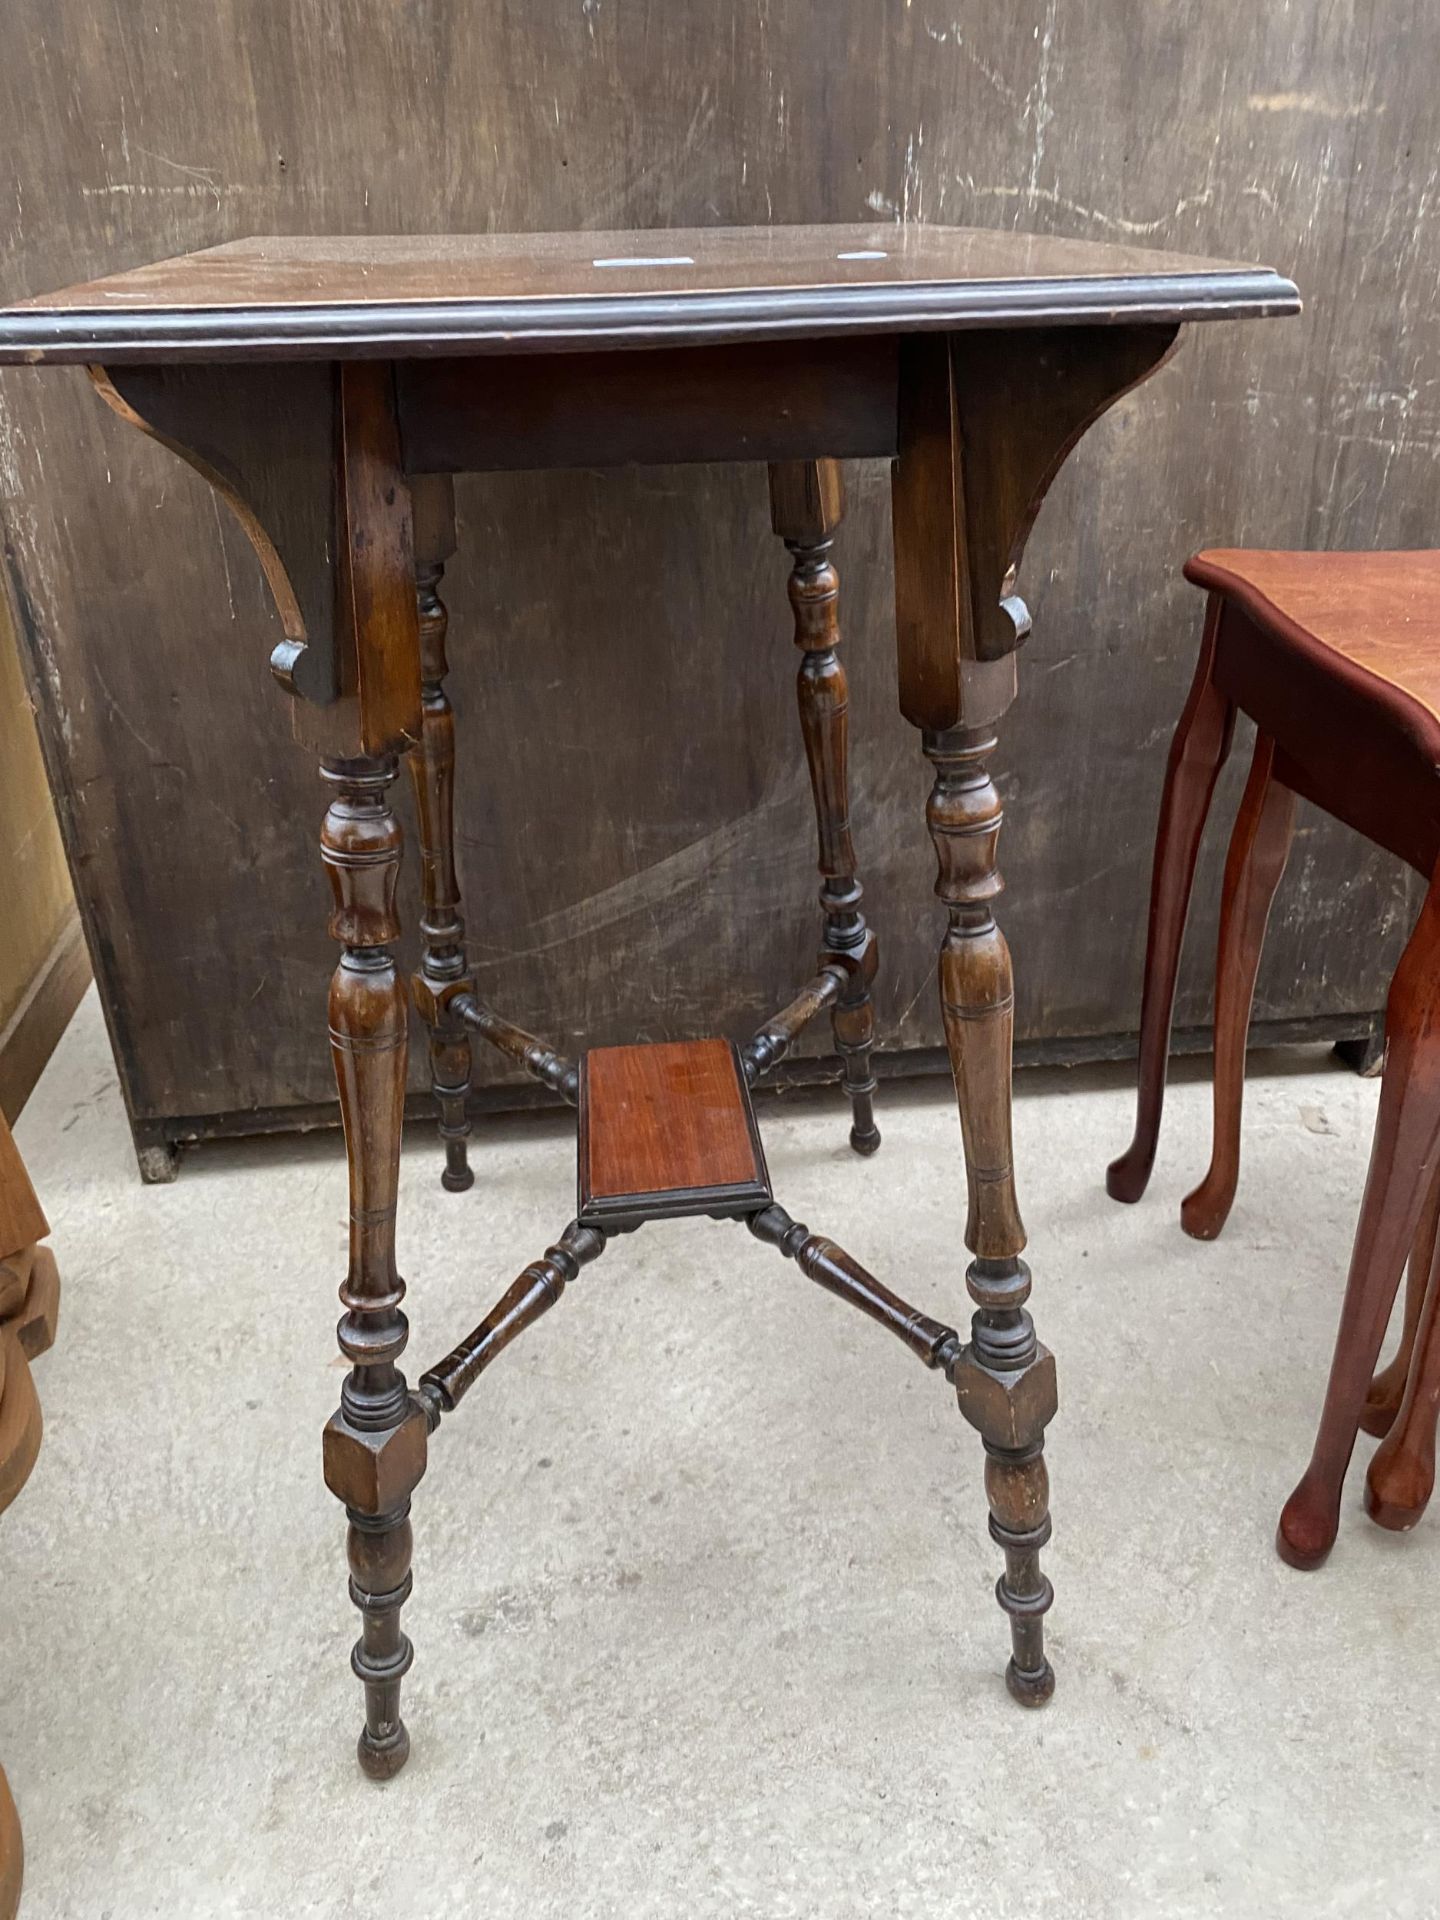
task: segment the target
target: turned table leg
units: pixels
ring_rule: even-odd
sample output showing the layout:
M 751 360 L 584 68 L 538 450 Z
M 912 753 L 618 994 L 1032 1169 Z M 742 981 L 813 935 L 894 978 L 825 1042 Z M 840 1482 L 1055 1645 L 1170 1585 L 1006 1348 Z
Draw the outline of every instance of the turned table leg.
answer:
M 901 348 L 892 495 L 899 702 L 935 771 L 926 817 L 940 867 L 936 889 L 949 917 L 938 966 L 945 1033 L 960 1109 L 969 1195 L 965 1242 L 973 1256 L 965 1280 L 975 1304 L 971 1337 L 950 1368 L 960 1409 L 984 1441 L 991 1532 L 1006 1558 L 996 1597 L 1012 1620 L 1009 1690 L 1025 1706 L 1050 1698 L 1055 1680 L 1044 1651 L 1043 1620 L 1053 1595 L 1038 1558 L 1051 1533 L 1043 1436 L 1057 1405 L 1054 1357 L 1037 1342 L 1028 1306 L 1030 1283 L 1012 1168 L 1011 1123 L 1012 970 L 1008 949 L 991 908 L 1002 887 L 995 857 L 1003 810 L 988 769 L 998 725 L 1017 693 L 1015 651 L 1030 630 L 1030 614 L 1016 589 L 1018 564 L 1047 486 L 1086 427 L 1123 393 L 1159 366 L 1174 346 L 1173 327 L 914 335 Z
M 1054 1360 L 1037 1342 L 1029 1309 L 1030 1273 L 1021 1256 L 1026 1241 L 1015 1194 L 1011 1137 L 1012 968 L 1007 943 L 994 918 L 991 904 L 1003 886 L 995 859 L 1003 808 L 987 767 L 997 739 L 989 726 L 924 734 L 924 750 L 936 772 L 926 817 L 940 866 L 936 890 L 949 915 L 938 968 L 946 1040 L 960 1108 L 968 1192 L 965 1242 L 972 1255 L 966 1286 L 976 1304 L 971 1341 L 955 1371 L 959 1405 L 984 1440 L 991 1535 L 1005 1554 L 1006 1570 L 996 1589 L 998 1602 L 1011 1618 L 1013 1650 L 1006 1677 L 1011 1692 L 1023 1705 L 1042 1705 L 1054 1691 L 1054 1674 L 1044 1653 L 1043 1617 L 1053 1598 L 1050 1583 L 1040 1570 L 1039 1552 L 1051 1535 L 1043 1432 L 1056 1406 Z
M 455 715 L 446 692 L 448 612 L 438 593 L 446 561 L 455 551 L 453 484 L 448 476 L 418 476 L 412 480 L 423 714 L 421 746 L 407 756 L 415 793 L 423 893 L 422 963 L 414 982 L 414 999 L 428 1029 L 432 1084 L 446 1160 L 441 1183 L 448 1191 L 464 1191 L 474 1183 L 466 1152 L 470 1128 L 466 1107 L 471 1081 L 471 1046 L 468 1028 L 454 1013 L 454 1002 L 474 985 L 469 979 L 454 846 Z
M 789 589 L 801 659 L 797 676 L 797 699 L 817 819 L 824 932 L 818 967 L 842 965 L 848 984 L 832 1011 L 832 1027 L 852 1110 L 851 1145 L 858 1154 L 872 1154 L 881 1142 L 872 1107 L 876 1084 L 870 1067 L 875 1023 L 870 989 L 879 963 L 876 941 L 861 911 L 862 895 L 849 819 L 847 674 L 839 655 L 839 581 L 829 553 L 844 510 L 843 480 L 836 460 L 773 463 L 769 470 L 772 524 L 793 558 Z
M 359 1762 L 376 1779 L 397 1773 L 410 1749 L 398 1702 L 412 1653 L 399 1621 L 410 1587 L 410 1497 L 426 1466 L 427 1417 L 397 1366 L 408 1332 L 395 1260 L 395 1224 L 408 1043 L 406 994 L 391 949 L 400 932 L 395 905 L 402 836 L 389 801 L 400 755 L 431 736 L 422 698 L 411 487 L 404 471 L 395 367 L 381 358 L 271 366 L 216 364 L 182 377 L 165 365 L 91 370 L 106 403 L 193 466 L 233 507 L 261 562 L 283 630 L 269 664 L 290 696 L 295 737 L 318 751 L 331 794 L 320 841 L 332 895 L 329 931 L 342 948 L 329 993 L 329 1032 L 345 1136 L 349 1186 L 349 1249 L 337 1341 L 351 1368 L 322 1442 L 325 1482 L 347 1508 L 350 1593 L 363 1618 L 351 1663 L 366 1692 Z M 444 529 L 430 535 L 429 560 L 444 559 Z M 431 897 L 442 902 L 452 894 L 436 879 Z
M 404 988 L 390 948 L 401 932 L 394 907 L 402 838 L 387 792 L 398 768 L 392 755 L 325 762 L 323 771 L 334 792 L 322 831 L 322 852 L 334 898 L 329 930 L 343 949 L 329 993 L 330 1038 L 344 1124 L 350 1191 L 349 1260 L 337 1340 L 352 1368 L 324 1437 L 325 1482 L 347 1508 L 351 1598 L 362 1612 L 362 1630 L 351 1663 L 365 1690 L 365 1722 L 358 1745 L 360 1765 L 373 1779 L 389 1778 L 408 1757 L 409 1737 L 399 1712 L 400 1683 L 411 1662 L 411 1645 L 401 1629 L 399 1612 L 411 1589 L 410 1496 L 426 1465 L 426 1421 L 396 1364 L 409 1335 L 402 1304 L 405 1288 L 395 1265 L 395 1225 L 407 1058 L 407 1012 Z

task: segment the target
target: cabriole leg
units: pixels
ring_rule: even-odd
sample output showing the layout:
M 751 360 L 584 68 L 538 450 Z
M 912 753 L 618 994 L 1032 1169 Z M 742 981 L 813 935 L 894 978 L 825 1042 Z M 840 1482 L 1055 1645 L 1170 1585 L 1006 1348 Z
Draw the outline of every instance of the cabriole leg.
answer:
M 322 831 L 322 853 L 334 895 L 329 932 L 343 947 L 329 995 L 330 1037 L 344 1126 L 349 1175 L 349 1259 L 337 1339 L 352 1368 L 324 1437 L 325 1482 L 347 1508 L 351 1597 L 362 1612 L 362 1631 L 351 1662 L 365 1689 L 365 1723 L 358 1746 L 361 1767 L 374 1779 L 391 1778 L 408 1757 L 409 1737 L 399 1712 L 400 1683 L 412 1657 L 399 1617 L 411 1585 L 410 1496 L 426 1465 L 426 1421 L 396 1364 L 407 1342 L 403 1286 L 395 1265 L 395 1224 L 407 1057 L 407 1011 L 404 989 L 390 948 L 401 932 L 394 908 L 402 839 L 388 791 L 398 769 L 392 755 L 326 762 L 323 770 L 334 791 Z
M 1200 844 L 1214 791 L 1233 739 L 1235 709 L 1213 680 L 1216 643 L 1224 610 L 1219 596 L 1211 596 L 1193 685 L 1170 747 L 1154 852 L 1141 1011 L 1136 1125 L 1131 1144 L 1107 1169 L 1107 1190 L 1113 1199 L 1133 1204 L 1142 1196 L 1153 1168 L 1164 1101 L 1171 1026 L 1181 950 Z
M 446 1159 L 441 1183 L 448 1191 L 464 1191 L 474 1183 L 467 1156 L 470 1127 L 466 1106 L 471 1082 L 471 1045 L 468 1030 L 452 1009 L 461 993 L 474 991 L 468 973 L 454 846 L 454 713 L 445 690 L 448 613 L 438 593 L 446 561 L 454 552 L 453 484 L 448 476 L 423 476 L 412 479 L 423 711 L 421 746 L 408 756 L 415 794 L 423 889 L 422 965 L 414 981 L 414 1000 L 427 1025 L 433 1090 Z
M 818 966 L 842 964 L 849 984 L 832 1011 L 832 1026 L 852 1110 L 851 1148 L 868 1156 L 881 1144 L 872 1106 L 876 1084 L 871 1069 L 874 1022 L 871 988 L 879 960 L 876 941 L 861 912 L 862 894 L 849 822 L 847 674 L 839 656 L 838 575 L 829 555 L 844 508 L 842 476 L 837 461 L 773 463 L 769 470 L 773 526 L 793 558 L 788 591 L 795 618 L 795 640 L 802 653 L 797 679 L 797 698 L 817 818 L 824 936 Z
M 1271 907 L 1286 864 L 1294 830 L 1295 795 L 1274 776 L 1275 741 L 1263 732 L 1257 735 L 1251 769 L 1228 851 L 1222 899 L 1214 995 L 1213 1144 L 1211 1162 L 1204 1180 L 1181 1203 L 1182 1228 L 1193 1237 L 1212 1240 L 1220 1234 L 1234 1200 L 1239 1174 L 1246 1047 L 1255 985 Z
M 1051 1532 L 1043 1433 L 1057 1406 L 1054 1359 L 1037 1341 L 1027 1303 L 1032 1282 L 1021 1254 L 1026 1241 L 1014 1190 L 1011 1137 L 1012 970 L 1008 946 L 993 916 L 992 902 L 1003 886 L 995 859 L 1003 811 L 987 765 L 997 741 L 991 727 L 924 734 L 924 749 L 936 772 L 926 817 L 939 862 L 938 894 L 950 916 L 938 967 L 947 1044 L 960 1107 L 969 1201 L 964 1241 L 973 1255 L 966 1284 L 976 1305 L 970 1342 L 955 1364 L 959 1408 L 984 1440 L 991 1534 L 1005 1554 L 1006 1570 L 997 1587 L 997 1599 L 1012 1621 L 1012 1657 L 1005 1676 L 1012 1695 L 1025 1706 L 1043 1705 L 1054 1691 L 1054 1675 L 1044 1651 L 1043 1618 L 1053 1596 L 1038 1557 Z

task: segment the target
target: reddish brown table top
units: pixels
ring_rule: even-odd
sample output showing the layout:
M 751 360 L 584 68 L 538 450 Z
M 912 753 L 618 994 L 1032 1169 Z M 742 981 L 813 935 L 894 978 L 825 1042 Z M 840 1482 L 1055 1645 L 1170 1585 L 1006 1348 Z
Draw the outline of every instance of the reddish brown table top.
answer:
M 1185 571 L 1194 583 L 1236 598 L 1258 622 L 1314 641 L 1417 702 L 1434 721 L 1440 721 L 1440 551 L 1287 551 L 1210 549 L 1193 556 Z
M 1075 322 L 1171 322 L 1290 313 L 1300 308 L 1294 284 L 1268 268 L 1092 242 L 1009 232 L 889 224 L 496 235 L 258 238 L 237 241 L 72 287 L 0 311 L 0 363 L 330 357 L 521 351 Z

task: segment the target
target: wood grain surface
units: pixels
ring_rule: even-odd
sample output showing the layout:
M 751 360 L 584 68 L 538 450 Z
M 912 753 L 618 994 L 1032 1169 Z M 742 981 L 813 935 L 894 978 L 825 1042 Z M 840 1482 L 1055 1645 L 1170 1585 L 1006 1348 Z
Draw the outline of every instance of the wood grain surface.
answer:
M 1172 364 L 1100 422 L 1059 477 L 1031 537 L 1020 586 L 1035 618 L 1003 750 L 1005 925 L 1016 963 L 1016 1040 L 1093 1054 L 1136 1028 L 1150 852 L 1166 753 L 1195 657 L 1203 606 L 1178 569 L 1202 545 L 1416 547 L 1435 545 L 1436 364 L 1440 12 L 1415 0 L 1298 0 L 1288 13 L 1221 0 L 1142 9 L 1123 1 L 977 0 L 960 15 L 926 0 L 836 0 L 818 43 L 813 10 L 746 4 L 724 18 L 690 1 L 320 3 L 11 0 L 0 79 L 11 161 L 0 216 L 0 299 L 14 299 L 256 233 L 381 233 L 845 222 L 994 227 L 1274 264 L 1308 296 L 1301 320 L 1192 329 Z M 457 483 L 460 548 L 446 572 L 462 882 L 481 998 L 563 1047 L 721 1032 L 741 1036 L 813 972 L 813 816 L 794 715 L 786 556 L 769 532 L 765 477 L 757 467 L 488 476 Z M 139 1123 L 244 1124 L 335 1112 L 321 1008 L 331 966 L 311 845 L 321 791 L 265 665 L 279 632 L 254 555 L 202 481 L 98 405 L 82 371 L 0 372 L 0 512 L 32 689 L 131 1110 Z M 887 471 L 869 460 L 846 468 L 850 510 L 833 552 L 844 594 L 856 848 L 883 954 L 875 1001 L 880 1052 L 936 1059 L 934 868 L 920 816 L 926 777 L 896 706 Z M 1363 1017 L 1380 1005 L 1417 899 L 1400 868 L 1303 808 L 1256 992 L 1259 1023 Z M 1206 1020 L 1224 832 L 1203 859 L 1176 1018 L 1187 1029 Z M 405 964 L 418 955 L 414 838 L 402 878 Z M 1216 803 L 1223 820 L 1243 782 L 1244 742 Z M 522 1077 L 486 1048 L 476 1078 Z M 829 1048 L 823 1023 L 800 1050 Z
M 583 1200 L 600 1202 L 629 1196 L 765 1184 L 765 1174 L 751 1127 L 748 1098 L 732 1046 L 724 1040 L 704 1039 L 692 1042 L 596 1049 L 585 1057 L 582 1080 Z
M 1299 311 L 1295 288 L 1271 270 L 1105 243 L 994 230 L 826 224 L 480 235 L 258 237 L 145 266 L 28 300 L 0 312 L 0 361 L 44 363 L 434 353 L 516 352 L 689 341 L 824 337 L 833 333 L 970 328 L 1019 321 L 1237 318 Z
M 1440 722 L 1440 551 L 1290 553 L 1211 550 L 1195 555 L 1188 564 L 1188 575 L 1197 585 L 1231 595 L 1259 621 L 1274 621 L 1314 638 L 1423 708 L 1430 720 Z

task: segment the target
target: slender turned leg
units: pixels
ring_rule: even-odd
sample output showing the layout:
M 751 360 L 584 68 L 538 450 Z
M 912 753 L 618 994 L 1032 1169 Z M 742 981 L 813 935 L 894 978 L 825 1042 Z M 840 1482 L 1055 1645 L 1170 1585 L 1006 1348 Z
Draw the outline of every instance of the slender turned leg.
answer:
M 1403 1531 L 1413 1527 L 1423 1515 L 1434 1488 L 1436 1465 L 1436 1431 L 1440 1408 L 1440 1262 L 1432 1261 L 1412 1335 L 1412 1363 L 1396 1419 L 1370 1462 L 1364 1502 L 1371 1518 L 1388 1529 Z M 1412 1263 L 1409 1298 L 1415 1295 L 1417 1269 Z
M 1282 1511 L 1276 1545 L 1283 1559 L 1304 1570 L 1321 1564 L 1336 1537 L 1342 1485 L 1403 1266 L 1440 1159 L 1440 885 L 1434 880 L 1393 979 L 1386 1011 L 1387 1050 L 1371 1158 L 1324 1406 L 1309 1467 Z
M 335 789 L 322 832 L 322 851 L 334 898 L 329 931 L 343 948 L 328 997 L 330 1034 L 345 1133 L 350 1189 L 349 1264 L 340 1297 L 345 1310 L 338 1327 L 339 1346 L 352 1367 L 324 1439 L 325 1481 L 347 1508 L 351 1597 L 362 1612 L 362 1630 L 351 1664 L 364 1685 L 366 1716 L 359 1742 L 360 1765 L 375 1779 L 390 1778 L 408 1757 L 409 1738 L 399 1712 L 400 1683 L 411 1662 L 411 1646 L 400 1627 L 400 1610 L 411 1589 L 410 1496 L 426 1465 L 426 1421 L 396 1364 L 407 1342 L 403 1283 L 395 1269 L 395 1222 L 407 1055 L 407 1010 L 404 989 L 390 949 L 400 930 L 394 906 L 402 837 L 387 794 L 398 768 L 392 755 L 326 762 L 323 774 Z
M 1275 740 L 1262 733 L 1257 736 L 1250 773 L 1231 840 L 1224 879 L 1215 982 L 1213 1108 L 1214 1135 L 1211 1164 L 1203 1182 L 1181 1203 L 1183 1230 L 1199 1239 L 1212 1239 L 1219 1235 L 1232 1206 L 1238 1182 L 1246 1043 L 1256 977 L 1271 906 L 1286 864 L 1294 830 L 1295 795 L 1273 776 Z
M 939 861 L 936 891 L 949 916 L 939 962 L 942 1011 L 960 1109 L 969 1193 L 967 1286 L 975 1303 L 971 1340 L 957 1353 L 951 1373 L 960 1410 L 984 1441 L 991 1531 L 1006 1559 L 996 1597 L 1011 1619 L 1010 1691 L 1024 1705 L 1039 1705 L 1051 1696 L 1055 1680 L 1043 1647 L 1043 1618 L 1053 1595 L 1038 1560 L 1050 1532 L 1043 1434 L 1057 1407 L 1054 1358 L 1037 1343 L 1027 1303 L 1031 1287 L 1012 1173 L 1010 1092 L 1013 997 L 1010 955 L 991 910 L 1001 886 L 995 857 L 1003 810 L 987 769 L 997 725 L 1016 695 L 1015 650 L 1031 627 L 1029 612 L 1015 588 L 1025 541 L 1050 480 L 1087 426 L 1164 360 L 1176 338 L 1169 328 L 1076 329 L 910 336 L 899 347 L 896 457 L 891 486 L 900 709 L 918 729 L 935 775 L 926 818 Z
M 471 1046 L 467 1027 L 454 1015 L 453 1004 L 462 991 L 470 991 L 454 849 L 453 791 L 455 734 L 453 710 L 445 690 L 448 613 L 438 593 L 445 562 L 454 552 L 453 485 L 448 476 L 425 476 L 412 480 L 423 710 L 421 746 L 408 756 L 415 794 L 423 889 L 422 964 L 414 983 L 414 998 L 428 1029 L 433 1091 L 446 1158 L 441 1184 L 452 1193 L 467 1190 L 474 1182 L 467 1158 Z
M 1138 1072 L 1137 1122 L 1132 1145 L 1108 1168 L 1106 1188 L 1113 1199 L 1132 1203 L 1142 1196 L 1153 1168 L 1164 1099 L 1170 1033 L 1180 954 L 1200 841 L 1218 776 L 1231 747 L 1235 708 L 1212 682 L 1215 647 L 1223 606 L 1217 595 L 1211 597 L 1196 675 L 1170 749 L 1155 847 L 1143 987 Z
M 1037 1343 L 1029 1309 L 1030 1273 L 1020 1256 L 1026 1241 L 1014 1190 L 1011 1138 L 1012 971 L 1008 948 L 990 907 L 1003 886 L 995 860 L 1003 809 L 987 768 L 996 742 L 993 728 L 981 727 L 924 734 L 924 750 L 936 770 L 926 818 L 939 862 L 938 894 L 950 918 L 940 955 L 939 982 L 947 1044 L 960 1107 L 969 1201 L 964 1241 L 974 1257 L 966 1275 L 975 1306 L 971 1341 L 956 1363 L 955 1380 L 961 1410 L 983 1435 L 991 1535 L 1004 1551 L 1007 1569 L 996 1590 L 1000 1605 L 1011 1617 L 1013 1654 L 1006 1675 L 1010 1691 L 1023 1705 L 1042 1705 L 1053 1693 L 1054 1677 L 1043 1646 L 1043 1617 L 1053 1598 L 1038 1555 L 1051 1534 L 1043 1432 L 1056 1407 L 1053 1357 Z
M 813 793 L 819 838 L 820 902 L 826 926 L 818 966 L 842 964 L 848 986 L 832 1010 L 832 1026 L 852 1110 L 851 1147 L 860 1154 L 872 1154 L 881 1144 L 873 1113 L 874 1079 L 870 1068 L 874 1021 L 870 990 L 878 964 L 877 944 L 860 911 L 862 895 L 849 823 L 847 675 L 839 657 L 838 577 L 829 554 L 844 509 L 840 466 L 833 460 L 773 464 L 769 470 L 773 526 L 793 558 L 788 592 L 794 612 L 796 645 L 803 651 L 797 677 L 798 704 Z
M 1408 1261 L 1402 1332 L 1395 1356 L 1372 1380 L 1361 1419 L 1361 1427 L 1368 1433 L 1381 1438 L 1389 1432 L 1404 1399 L 1416 1346 L 1416 1334 L 1440 1237 L 1440 1172 L 1436 1175 L 1428 1195 Z

